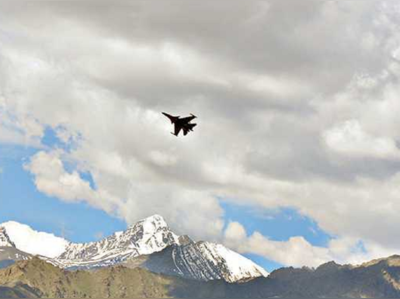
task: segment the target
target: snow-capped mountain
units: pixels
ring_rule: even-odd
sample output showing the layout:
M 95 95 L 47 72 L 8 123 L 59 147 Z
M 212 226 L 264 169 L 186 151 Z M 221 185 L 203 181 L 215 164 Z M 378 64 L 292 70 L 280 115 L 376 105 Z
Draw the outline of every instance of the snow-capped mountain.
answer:
M 181 245 L 173 245 L 168 247 L 162 251 L 145 257 L 142 256 L 128 260 L 125 264 L 129 267 L 141 267 L 157 273 L 178 276 L 191 279 L 205 281 L 222 279 L 228 282 L 243 282 L 261 276 L 269 276 L 265 270 L 248 259 L 235 252 L 228 249 L 222 245 L 208 242 L 192 242 Z
M 14 221 L 11 221 L 0 224 L 0 225 L 15 245 L 15 247 L 24 252 L 34 255 L 38 255 L 45 256 L 51 258 L 57 257 L 63 252 L 64 252 L 69 242 L 66 240 L 49 233 L 41 232 L 36 231 L 27 225 L 22 224 Z
M 7 244 L 12 247 L 26 252 L 30 254 L 39 254 L 41 258 L 59 267 L 67 269 L 89 269 L 124 264 L 130 267 L 143 267 L 155 272 L 179 276 L 186 278 L 206 281 L 220 279 L 230 282 L 246 281 L 257 277 L 269 275 L 266 271 L 248 259 L 228 249 L 221 245 L 207 242 L 193 242 L 188 236 L 179 236 L 172 232 L 163 218 L 158 215 L 154 215 L 138 222 L 125 231 L 116 233 L 100 241 L 80 244 L 67 242 L 66 240 L 47 233 L 36 232 L 27 226 L 13 222 L 0 224 L 0 244 Z
M 224 271 L 219 271 L 217 279 L 223 279 L 229 282 L 233 282 L 246 280 L 261 276 L 268 276 L 268 274 L 265 270 L 248 259 L 237 253 L 224 247 L 223 245 L 206 242 L 199 242 L 195 244 L 196 251 L 201 253 L 201 256 L 204 257 L 207 262 L 218 269 L 222 269 Z M 192 258 L 192 262 L 196 262 L 196 259 L 193 259 L 191 255 L 186 254 L 186 257 Z
M 64 268 L 89 268 L 100 267 L 120 263 L 128 259 L 142 255 L 148 255 L 162 250 L 166 247 L 175 244 L 180 244 L 179 237 L 172 232 L 162 217 L 158 215 L 155 215 L 138 222 L 127 230 L 123 232 L 118 232 L 100 241 L 82 244 L 70 243 L 67 245 L 65 250 L 62 254 L 51 261 L 53 263 Z

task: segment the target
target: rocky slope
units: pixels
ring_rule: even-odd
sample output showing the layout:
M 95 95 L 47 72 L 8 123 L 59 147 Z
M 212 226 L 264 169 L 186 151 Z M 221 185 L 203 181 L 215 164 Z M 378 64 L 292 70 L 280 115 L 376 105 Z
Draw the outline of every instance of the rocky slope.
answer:
M 114 267 L 104 268 L 94 271 L 66 271 L 52 265 L 38 258 L 33 258 L 32 260 L 26 261 L 21 261 L 5 269 L 0 270 L 0 284 L 3 289 L 3 295 L 0 288 L 0 297 L 10 296 L 15 297 L 19 297 L 23 289 L 25 292 L 24 296 L 29 297 L 60 298 L 107 298 L 111 297 L 116 298 L 164 298 L 169 297 L 169 287 L 172 281 L 160 275 L 153 274 L 145 270 L 139 269 L 129 269 L 121 267 Z
M 132 268 L 137 267 L 143 267 L 155 272 L 178 276 L 186 278 L 205 281 L 219 279 L 223 279 L 228 282 L 246 281 L 257 277 L 269 275 L 266 271 L 246 258 L 220 245 L 207 242 L 193 242 L 188 236 L 179 236 L 172 232 L 163 218 L 157 214 L 140 221 L 125 231 L 116 233 L 100 241 L 82 244 L 68 243 L 57 237 L 48 234 L 28 232 L 23 234 L 14 228 L 19 226 L 12 222 L 14 234 L 28 236 L 24 238 L 29 240 L 29 236 L 34 236 L 32 242 L 23 243 L 20 237 L 18 243 L 13 243 L 13 235 L 9 236 L 6 229 L 2 229 L 4 244 L 8 243 L 8 248 L 18 248 L 18 244 L 24 244 L 26 248 L 39 248 L 31 245 L 38 239 L 37 234 L 42 234 L 41 239 L 45 238 L 50 248 L 53 241 L 57 243 L 53 252 L 62 251 L 58 256 L 41 257 L 53 265 L 69 270 L 86 269 L 93 269 L 117 265 L 123 263 Z
M 339 265 L 334 262 L 330 262 L 322 265 L 316 269 L 302 268 L 303 269 L 285 268 L 272 272 L 268 279 L 256 279 L 248 283 L 247 287 L 252 290 L 257 290 L 256 297 L 262 294 L 266 297 L 272 297 L 276 296 L 284 298 L 303 298 L 307 297 L 316 298 L 400 298 L 400 256 L 392 256 L 388 258 L 382 259 L 358 266 L 348 265 Z
M 316 269 L 302 268 L 303 269 L 285 268 L 272 272 L 270 276 L 258 278 L 245 283 L 229 283 L 219 280 L 204 282 L 157 274 L 139 268 L 131 269 L 120 266 L 102 268 L 92 271 L 66 271 L 45 262 L 37 258 L 27 261 L 19 261 L 15 264 L 5 269 L 0 270 L 0 297 L 28 297 L 111 298 L 255 298 L 400 298 L 400 255 L 375 261 L 356 267 L 348 265 L 339 265 L 332 262 L 322 265 Z

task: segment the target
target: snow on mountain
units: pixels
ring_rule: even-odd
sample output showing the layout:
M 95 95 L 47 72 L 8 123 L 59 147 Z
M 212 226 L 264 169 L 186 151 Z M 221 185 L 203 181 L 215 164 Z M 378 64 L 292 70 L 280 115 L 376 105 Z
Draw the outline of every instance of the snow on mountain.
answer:
M 123 232 L 118 232 L 100 241 L 82 244 L 69 243 L 64 252 L 52 261 L 57 265 L 66 268 L 72 268 L 76 267 L 83 268 L 91 268 L 116 264 L 133 257 L 142 255 L 146 255 L 163 250 L 164 248 L 173 244 L 180 244 L 179 237 L 172 232 L 163 218 L 158 215 L 154 215 L 138 222 L 127 230 Z
M 0 225 L 6 233 L 9 238 L 15 246 L 15 247 L 24 252 L 34 255 L 42 255 L 47 257 L 52 258 L 59 256 L 65 249 L 68 244 L 68 242 L 64 239 L 45 232 L 38 232 L 30 228 L 29 226 L 12 221 L 4 223 L 0 224 Z
M 221 273 L 222 278 L 229 282 L 233 282 L 251 279 L 251 278 L 263 276 L 265 277 L 270 274 L 262 268 L 243 256 L 235 252 L 228 249 L 221 244 L 217 244 L 206 242 L 201 242 L 198 246 L 203 255 L 215 265 L 217 266 L 221 264 L 225 265 L 227 271 Z
M 248 259 L 226 248 L 222 245 L 202 241 L 197 243 L 193 242 L 182 245 L 173 245 L 159 253 L 152 254 L 143 262 L 133 260 L 127 262 L 128 266 L 136 265 L 139 262 L 139 266 L 143 267 L 154 272 L 179 276 L 185 278 L 204 281 L 223 279 L 228 282 L 235 282 L 246 281 L 258 277 L 269 275 L 266 271 Z
M 123 232 L 117 232 L 108 237 L 96 242 L 78 244 L 68 242 L 64 239 L 51 234 L 35 231 L 28 226 L 14 222 L 8 222 L 0 225 L 0 246 L 7 246 L 34 255 L 39 255 L 48 262 L 65 269 L 90 269 L 115 265 L 122 263 L 126 265 L 143 267 L 155 272 L 179 276 L 186 278 L 206 281 L 218 279 L 223 279 L 228 282 L 235 282 L 246 281 L 257 277 L 269 275 L 266 271 L 251 261 L 237 253 L 230 250 L 221 245 L 208 242 L 193 242 L 188 236 L 178 236 L 172 232 L 163 218 L 158 215 L 154 215 L 138 222 Z
M 0 247 L 15 247 L 15 245 L 10 239 L 7 233 L 5 228 L 0 226 Z

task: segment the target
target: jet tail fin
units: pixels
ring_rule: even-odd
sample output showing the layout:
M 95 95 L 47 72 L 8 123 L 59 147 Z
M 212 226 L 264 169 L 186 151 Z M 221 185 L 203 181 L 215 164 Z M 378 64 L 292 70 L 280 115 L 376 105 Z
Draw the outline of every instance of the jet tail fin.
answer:
M 195 123 L 191 124 L 189 124 L 189 128 L 192 132 L 193 130 L 193 128 L 198 125 Z

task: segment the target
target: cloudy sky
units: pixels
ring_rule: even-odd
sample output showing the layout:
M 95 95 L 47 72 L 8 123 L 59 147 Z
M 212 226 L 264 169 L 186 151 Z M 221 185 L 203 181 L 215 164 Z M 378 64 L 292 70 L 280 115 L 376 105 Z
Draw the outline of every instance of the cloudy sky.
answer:
M 282 265 L 313 266 L 332 260 L 342 263 L 355 263 L 400 252 L 400 117 L 400 6 L 397 0 L 348 0 L 182 1 L 18 1 L 0 1 L 0 222 L 15 220 L 78 242 L 95 240 L 155 213 L 162 215 L 176 232 L 224 244 L 258 262 L 270 270 Z M 194 112 L 198 117 L 196 131 L 183 138 L 171 136 L 171 124 L 160 111 L 183 116 Z

